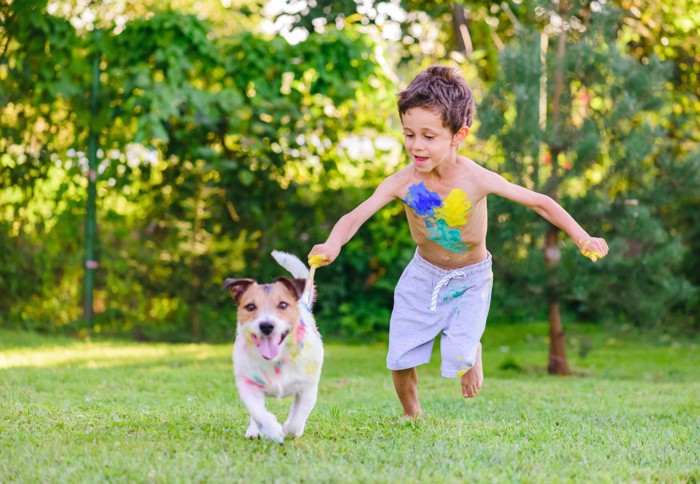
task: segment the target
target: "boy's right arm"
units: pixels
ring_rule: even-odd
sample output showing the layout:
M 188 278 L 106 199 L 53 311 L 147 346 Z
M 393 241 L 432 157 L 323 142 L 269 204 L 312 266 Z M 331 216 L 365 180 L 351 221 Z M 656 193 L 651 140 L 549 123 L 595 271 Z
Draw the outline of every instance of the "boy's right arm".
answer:
M 397 197 L 397 180 L 391 175 L 381 183 L 372 195 L 353 210 L 339 219 L 325 242 L 314 246 L 310 252 L 308 257 L 316 257 L 320 262 L 317 266 L 324 266 L 333 262 L 339 254 L 342 246 L 346 244 L 356 233 L 359 229 L 371 216 Z

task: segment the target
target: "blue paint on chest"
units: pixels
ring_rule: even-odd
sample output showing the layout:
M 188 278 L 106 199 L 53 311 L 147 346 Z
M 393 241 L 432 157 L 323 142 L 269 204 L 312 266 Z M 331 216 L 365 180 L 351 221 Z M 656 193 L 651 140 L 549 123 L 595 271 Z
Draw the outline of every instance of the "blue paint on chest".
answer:
M 415 211 L 419 215 L 423 217 L 434 217 L 434 210 L 442 205 L 442 201 L 437 193 L 430 191 L 422 181 L 420 184 L 409 186 L 407 197 L 403 201 Z
M 432 241 L 437 243 L 449 251 L 459 253 L 469 253 L 469 245 L 462 240 L 462 230 L 466 224 L 452 227 L 438 210 L 444 207 L 444 203 L 438 193 L 430 191 L 422 181 L 417 184 L 411 185 L 408 189 L 408 193 L 403 202 L 412 209 L 425 221 L 426 227 L 428 233 L 427 238 Z

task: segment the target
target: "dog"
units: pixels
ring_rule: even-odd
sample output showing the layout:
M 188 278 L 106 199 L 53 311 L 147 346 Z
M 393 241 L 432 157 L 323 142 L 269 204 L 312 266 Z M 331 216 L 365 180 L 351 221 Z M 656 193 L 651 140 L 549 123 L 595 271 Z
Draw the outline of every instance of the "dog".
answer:
M 303 434 L 307 419 L 316 404 L 319 383 L 324 356 L 323 344 L 311 310 L 314 295 L 313 274 L 297 256 L 273 250 L 272 256 L 294 277 L 281 277 L 269 284 L 260 284 L 252 279 L 226 278 L 223 288 L 228 290 L 237 304 L 237 329 L 232 354 L 236 384 L 240 398 L 250 415 L 250 424 L 245 434 L 245 438 L 254 439 L 261 436 L 283 445 L 285 437 L 298 437 Z M 294 397 L 285 425 L 280 425 L 275 415 L 266 410 L 265 397 Z

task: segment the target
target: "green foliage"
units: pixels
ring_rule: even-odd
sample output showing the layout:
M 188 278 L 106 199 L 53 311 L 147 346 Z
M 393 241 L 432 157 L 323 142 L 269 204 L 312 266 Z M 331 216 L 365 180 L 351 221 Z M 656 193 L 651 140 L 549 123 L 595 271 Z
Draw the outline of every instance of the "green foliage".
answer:
M 334 148 L 352 136 L 366 138 L 384 125 L 381 117 L 374 116 L 369 106 L 385 103 L 387 78 L 374 61 L 374 43 L 352 29 L 330 32 L 294 46 L 279 38 L 267 38 L 249 33 L 215 38 L 205 23 L 192 15 L 162 11 L 145 20 L 129 21 L 121 32 L 104 32 L 98 45 L 102 64 L 98 118 L 84 115 L 84 99 L 65 99 L 52 105 L 52 110 L 83 112 L 69 129 L 82 137 L 90 123 L 101 133 L 102 152 L 98 177 L 100 238 L 96 320 L 87 327 L 79 318 L 77 304 L 48 316 L 59 305 L 79 298 L 75 288 L 80 287 L 80 240 L 57 229 L 54 222 L 66 218 L 72 235 L 80 232 L 85 166 L 84 154 L 73 149 L 83 138 L 76 138 L 56 147 L 52 137 L 25 145 L 42 144 L 39 157 L 8 135 L 10 129 L 32 134 L 32 124 L 20 122 L 31 103 L 44 93 L 40 77 L 20 86 L 17 79 L 29 76 L 13 63 L 3 85 L 25 94 L 12 99 L 14 108 L 3 111 L 7 121 L 2 140 L 23 155 L 19 160 L 25 171 L 18 169 L 17 158 L 8 153 L 1 158 L 12 177 L 4 178 L 4 208 L 15 223 L 9 231 L 14 245 L 28 239 L 45 253 L 70 255 L 47 261 L 63 269 L 49 284 L 14 285 L 4 297 L 16 304 L 3 306 L 3 318 L 22 325 L 70 326 L 74 331 L 134 335 L 140 338 L 173 339 L 225 338 L 232 336 L 231 303 L 217 288 L 226 276 L 246 274 L 263 280 L 279 275 L 279 268 L 270 265 L 269 250 L 283 248 L 304 255 L 309 247 L 298 240 L 318 240 L 325 234 L 312 217 L 301 217 L 312 209 L 321 215 L 334 196 L 312 188 L 322 179 L 334 180 L 338 188 L 348 169 L 365 177 L 367 184 L 385 173 L 382 163 L 370 163 Z M 33 37 L 30 32 L 10 43 L 12 58 L 38 60 L 36 49 L 50 48 L 87 53 L 92 49 L 92 33 L 75 34 L 69 23 L 40 9 L 31 10 L 30 28 L 52 22 L 74 33 L 60 42 L 56 37 Z M 17 176 L 25 177 L 27 186 L 49 187 L 37 198 L 18 190 Z M 42 227 L 29 225 L 35 213 L 41 218 L 50 212 L 53 220 Z M 74 90 L 83 91 L 89 77 L 75 80 Z M 47 279 L 37 270 L 33 282 Z M 35 288 L 30 298 L 27 287 Z
M 496 202 L 491 208 L 491 228 L 499 234 L 489 245 L 494 253 L 507 256 L 499 271 L 510 290 L 502 299 L 495 293 L 495 312 L 525 317 L 536 313 L 526 300 L 554 290 L 579 317 L 597 321 L 626 319 L 641 327 L 674 322 L 689 326 L 698 324 L 694 317 L 687 317 L 688 304 L 697 299 L 697 291 L 684 273 L 688 250 L 679 233 L 674 233 L 669 214 L 677 204 L 697 203 L 697 158 L 673 149 L 674 142 L 664 136 L 663 119 L 653 114 L 668 103 L 663 87 L 668 70 L 651 55 L 644 63 L 625 52 L 617 41 L 619 12 L 607 8 L 587 15 L 585 27 L 568 33 L 564 59 L 551 45 L 543 56 L 540 35 L 524 29 L 517 43 L 505 49 L 501 58 L 502 73 L 481 105 L 479 136 L 497 139 L 506 157 L 494 166 L 516 182 L 544 191 L 559 199 L 589 233 L 609 239 L 611 255 L 594 265 L 576 254 L 577 250 L 570 242 L 566 243 L 555 287 L 544 287 L 545 271 L 540 255 L 531 255 L 542 243 L 543 222 L 515 208 L 510 209 Z M 547 80 L 547 124 L 542 130 L 538 121 L 539 90 L 542 80 Z M 556 108 L 552 105 L 558 68 L 564 76 L 558 126 L 554 121 Z M 506 234 L 500 221 L 518 220 L 517 233 Z
M 102 29 L 97 47 L 91 30 L 74 28 L 75 17 L 47 13 L 47 2 L 16 1 L 0 7 L 0 285 L 0 324 L 83 335 L 105 333 L 174 341 L 231 339 L 234 329 L 234 306 L 219 286 L 225 277 L 244 276 L 266 281 L 281 274 L 268 253 L 277 248 L 304 256 L 313 244 L 324 240 L 335 221 L 369 195 L 382 177 L 395 170 L 402 157 L 395 130 L 396 73 L 412 75 L 417 67 L 447 57 L 456 35 L 449 23 L 455 3 L 403 1 L 404 20 L 351 3 L 317 4 L 298 24 L 324 17 L 326 24 L 297 44 L 257 33 L 260 14 L 252 4 L 216 19 L 187 0 L 178 0 L 169 11 L 157 11 L 150 2 L 125 1 L 127 24 L 114 25 L 116 5 L 101 6 L 94 26 Z M 552 28 L 557 5 L 544 1 L 536 10 L 523 3 L 476 2 L 469 5 L 469 28 L 475 51 L 464 67 L 481 101 L 472 156 L 523 185 L 555 192 L 586 229 L 609 237 L 613 250 L 609 258 L 592 265 L 565 242 L 557 290 L 572 313 L 592 320 L 625 319 L 641 326 L 672 323 L 697 329 L 699 247 L 697 121 L 697 62 L 691 62 L 697 36 L 687 35 L 687 22 L 656 5 L 640 9 L 640 18 L 625 12 L 592 12 L 589 2 L 573 2 L 562 105 L 565 121 L 556 129 L 539 127 L 540 31 Z M 363 341 L 385 338 L 394 285 L 415 250 L 398 202 L 378 214 L 361 229 L 334 264 L 318 271 L 317 316 L 326 336 Z M 546 289 L 539 248 L 546 228 L 530 210 L 496 198 L 490 200 L 489 248 L 494 254 L 496 276 L 491 317 L 496 320 L 542 318 Z M 94 322 L 80 320 L 86 165 L 84 148 L 90 126 L 100 131 L 98 180 L 98 267 Z M 98 116 L 89 116 L 90 59 L 97 54 L 101 60 Z M 400 22 L 403 48 L 380 41 L 383 21 Z M 548 98 L 553 96 L 555 44 L 550 38 L 547 56 Z M 651 30 L 668 19 L 667 42 L 654 42 Z M 562 150 L 557 157 L 541 148 L 545 143 Z M 76 16 L 80 5 L 67 2 Z M 430 50 L 424 41 L 436 35 Z

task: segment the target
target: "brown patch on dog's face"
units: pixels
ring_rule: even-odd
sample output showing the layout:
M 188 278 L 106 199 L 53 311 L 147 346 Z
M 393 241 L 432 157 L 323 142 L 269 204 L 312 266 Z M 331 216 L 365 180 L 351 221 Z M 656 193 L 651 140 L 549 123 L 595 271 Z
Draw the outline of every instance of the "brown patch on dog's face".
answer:
M 260 356 L 267 360 L 276 360 L 283 352 L 285 339 L 297 327 L 300 316 L 297 303 L 301 293 L 299 287 L 303 287 L 303 280 L 281 278 L 271 284 L 261 285 L 251 280 L 227 280 L 224 287 L 230 287 L 232 293 L 238 304 L 238 329 L 237 334 L 243 337 L 248 344 L 253 345 L 258 349 Z
M 258 284 L 252 279 L 245 278 L 239 279 L 231 278 L 227 278 L 224 282 L 223 289 L 229 289 L 231 295 L 237 302 L 242 294 L 253 284 Z
M 237 300 L 238 304 L 238 322 L 244 324 L 258 319 L 262 317 L 275 318 L 293 323 L 297 321 L 299 316 L 296 302 L 297 303 L 299 296 L 283 282 L 279 281 L 271 284 L 260 285 L 254 282 L 248 286 L 246 290 L 240 294 Z

